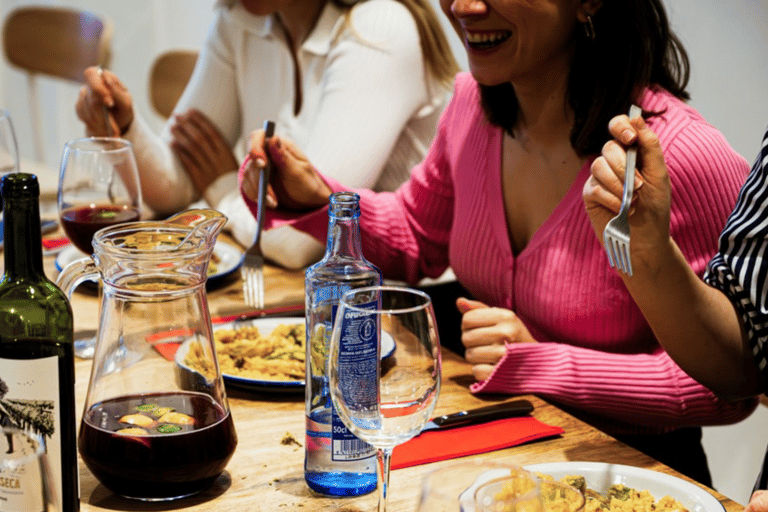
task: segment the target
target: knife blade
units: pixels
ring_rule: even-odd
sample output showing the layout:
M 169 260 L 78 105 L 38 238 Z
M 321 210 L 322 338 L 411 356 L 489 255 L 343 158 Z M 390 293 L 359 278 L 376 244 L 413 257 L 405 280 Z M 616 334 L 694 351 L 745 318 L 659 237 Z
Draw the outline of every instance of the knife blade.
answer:
M 436 430 L 441 430 L 477 424 L 503 418 L 523 416 L 532 412 L 534 408 L 530 401 L 523 399 L 519 399 L 492 405 L 458 412 L 436 417 L 428 421 L 421 433 Z

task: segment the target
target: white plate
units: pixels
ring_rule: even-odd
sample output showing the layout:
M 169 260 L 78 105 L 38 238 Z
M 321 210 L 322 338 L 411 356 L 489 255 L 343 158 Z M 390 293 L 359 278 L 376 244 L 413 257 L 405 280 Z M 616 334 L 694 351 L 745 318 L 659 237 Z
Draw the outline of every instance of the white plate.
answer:
M 248 378 L 222 373 L 225 383 L 238 388 L 259 392 L 277 392 L 284 393 L 303 392 L 305 382 L 303 379 L 299 380 L 264 380 Z M 303 317 L 269 317 L 231 322 L 222 324 L 213 324 L 213 331 L 225 329 L 237 329 L 250 326 L 258 327 L 261 335 L 267 335 L 273 331 L 276 327 L 282 324 L 295 325 L 303 325 L 305 321 Z
M 90 257 L 78 249 L 73 245 L 69 245 L 60 251 L 60 252 L 55 261 L 55 267 L 60 272 L 69 264 L 77 260 Z
M 460 512 L 475 512 L 475 494 L 479 487 L 495 479 L 507 477 L 510 473 L 510 468 L 499 468 L 497 469 L 490 469 L 484 472 L 477 477 L 472 485 L 462 492 L 459 496 Z
M 264 380 L 248 378 L 222 373 L 225 383 L 235 387 L 258 392 L 280 392 L 285 393 L 304 392 L 305 379 L 297 380 Z M 225 329 L 235 329 L 250 326 L 257 326 L 263 336 L 269 333 L 281 324 L 298 325 L 303 325 L 305 321 L 304 317 L 268 317 L 213 325 L 214 331 Z M 382 340 L 382 359 L 394 354 L 395 348 L 394 340 L 386 334 Z
M 244 256 L 244 252 L 238 247 L 223 241 L 217 241 L 214 247 L 214 254 L 220 260 L 216 263 L 217 267 L 216 272 L 208 276 L 206 285 L 208 288 L 217 286 L 223 282 L 229 276 L 239 269 L 243 262 Z
M 667 495 L 677 500 L 691 512 L 724 512 L 724 506 L 710 493 L 698 486 L 673 476 L 658 472 L 637 467 L 615 464 L 592 462 L 558 462 L 526 465 L 524 469 L 550 475 L 557 480 L 568 475 L 584 475 L 588 487 L 602 493 L 606 491 L 611 485 L 620 484 L 639 490 L 648 490 L 657 501 Z
M 243 262 L 244 254 L 240 248 L 226 242 L 217 241 L 214 247 L 214 253 L 218 259 L 216 263 L 216 272 L 208 277 L 206 284 L 208 288 L 216 287 L 239 268 Z M 56 269 L 60 272 L 70 263 L 79 259 L 89 257 L 73 245 L 69 245 L 61 251 L 55 261 Z

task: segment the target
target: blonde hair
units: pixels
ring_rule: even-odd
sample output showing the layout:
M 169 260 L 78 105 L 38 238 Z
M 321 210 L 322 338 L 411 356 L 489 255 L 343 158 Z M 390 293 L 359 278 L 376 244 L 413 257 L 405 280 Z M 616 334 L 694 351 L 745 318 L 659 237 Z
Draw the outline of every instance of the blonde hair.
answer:
M 428 68 L 436 79 L 451 88 L 455 76 L 459 70 L 459 66 L 453 54 L 446 36 L 443 31 L 438 19 L 428 0 L 398 0 L 411 12 L 417 24 L 422 47 L 422 53 Z
M 407 8 L 416 22 L 421 44 L 422 55 L 428 70 L 438 82 L 450 88 L 459 67 L 437 17 L 436 13 L 427 0 L 396 0 Z M 353 6 L 363 0 L 333 0 L 337 5 L 348 8 L 347 15 Z
M 429 0 L 396 0 L 407 8 L 416 23 L 420 38 L 422 54 L 428 70 L 437 81 L 450 88 L 459 68 L 451 49 L 434 10 L 429 3 Z M 353 6 L 363 0 L 333 0 L 336 5 L 346 9 L 347 20 Z M 216 5 L 231 8 L 238 0 L 217 0 Z

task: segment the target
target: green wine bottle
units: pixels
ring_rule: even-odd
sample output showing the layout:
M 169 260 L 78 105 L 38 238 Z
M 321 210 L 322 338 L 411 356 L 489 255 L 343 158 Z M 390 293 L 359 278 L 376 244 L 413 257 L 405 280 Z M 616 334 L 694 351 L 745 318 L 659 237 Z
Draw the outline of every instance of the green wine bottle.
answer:
M 37 433 L 44 439 L 50 467 L 52 487 L 63 512 L 79 511 L 79 494 L 76 437 L 72 308 L 64 293 L 45 275 L 43 266 L 39 204 L 39 186 L 36 175 L 13 173 L 3 176 L 1 187 L 4 204 L 4 273 L 0 282 L 0 425 L 14 427 Z M 40 494 L 15 492 L 12 498 L 27 504 L 20 510 L 40 510 L 34 500 L 40 500 Z M 0 511 L 11 504 L 1 495 L 8 490 L 0 486 Z M 13 446 L 6 446 L 1 436 L 0 447 L 14 450 Z

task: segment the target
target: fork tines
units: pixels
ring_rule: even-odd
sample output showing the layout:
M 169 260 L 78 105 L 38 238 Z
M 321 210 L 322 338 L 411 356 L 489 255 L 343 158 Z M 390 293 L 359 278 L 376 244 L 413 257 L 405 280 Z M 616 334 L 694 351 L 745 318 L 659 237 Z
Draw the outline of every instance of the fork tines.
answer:
M 609 221 L 604 230 L 603 237 L 604 246 L 611 266 L 631 276 L 632 272 L 630 249 L 630 229 L 628 219 L 628 215 L 634 190 L 634 184 L 637 147 L 633 146 L 627 150 L 623 195 L 619 213 Z M 632 105 L 629 112 L 630 119 L 640 116 L 643 112 L 638 106 Z
M 246 251 L 241 271 L 243 283 L 243 294 L 246 305 L 260 309 L 264 309 L 264 284 L 263 269 L 264 259 L 260 244 L 264 218 L 264 208 L 270 175 L 270 162 L 260 169 L 258 197 L 257 228 L 254 241 L 250 248 Z M 275 126 L 274 121 L 264 121 L 265 140 L 273 136 Z M 251 160 L 250 165 L 254 165 Z
M 249 251 L 246 253 L 241 270 L 241 274 L 243 282 L 243 295 L 245 303 L 250 307 L 260 309 L 264 309 L 264 289 L 263 266 L 263 257 L 259 254 L 254 254 Z M 260 249 L 258 245 L 255 246 Z

